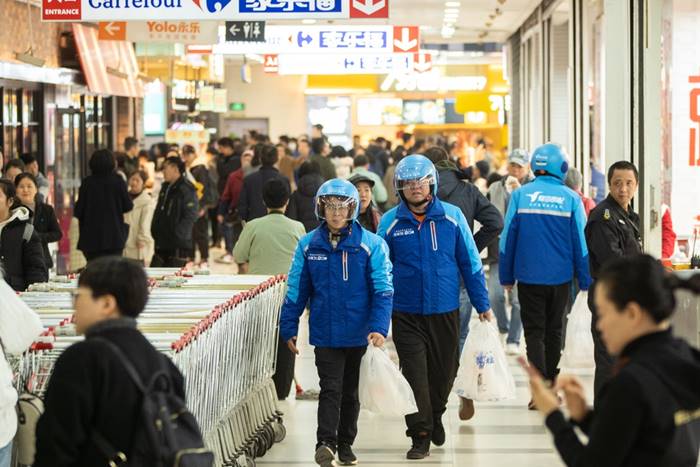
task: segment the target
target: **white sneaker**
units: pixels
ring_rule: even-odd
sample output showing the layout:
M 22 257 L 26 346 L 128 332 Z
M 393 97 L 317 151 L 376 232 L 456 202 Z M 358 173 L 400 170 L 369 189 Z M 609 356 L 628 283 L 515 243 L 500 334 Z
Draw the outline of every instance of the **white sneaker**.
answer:
M 519 345 L 512 343 L 508 343 L 506 347 L 506 351 L 507 355 L 512 356 L 516 356 L 521 354 L 520 350 Z
M 218 263 L 229 264 L 233 264 L 233 259 L 232 255 L 228 254 L 226 254 L 216 259 L 217 264 Z

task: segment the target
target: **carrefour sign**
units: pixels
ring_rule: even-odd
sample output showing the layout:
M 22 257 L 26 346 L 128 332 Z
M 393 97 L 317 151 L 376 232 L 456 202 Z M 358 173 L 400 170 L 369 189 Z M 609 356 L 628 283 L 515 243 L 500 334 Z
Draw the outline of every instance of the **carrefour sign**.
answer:
M 234 20 L 315 19 L 380 18 L 388 18 L 389 0 L 42 0 L 42 21 L 114 21 L 161 20 Z

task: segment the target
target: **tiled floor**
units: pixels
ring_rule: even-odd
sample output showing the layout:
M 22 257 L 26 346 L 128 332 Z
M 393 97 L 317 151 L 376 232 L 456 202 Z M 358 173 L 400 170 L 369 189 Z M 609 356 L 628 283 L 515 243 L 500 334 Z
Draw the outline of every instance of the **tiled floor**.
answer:
M 457 418 L 458 400 L 456 396 L 451 397 L 447 413 L 444 419 L 447 433 L 447 443 L 441 448 L 432 447 L 430 457 L 421 461 L 409 461 L 404 458 L 410 442 L 405 435 L 405 426 L 402 419 L 387 419 L 361 411 L 358 437 L 353 448 L 361 465 L 378 466 L 401 466 L 405 465 L 491 467 L 511 466 L 524 467 L 551 467 L 564 465 L 555 451 L 549 434 L 544 427 L 539 413 L 528 411 L 526 407 L 530 397 L 524 373 L 517 365 L 513 357 L 509 359 L 516 382 L 517 396 L 515 400 L 499 403 L 477 404 L 476 416 L 470 422 L 462 422 Z M 316 424 L 317 401 L 296 401 L 293 395 L 280 405 L 288 435 L 283 442 L 274 446 L 263 458 L 255 459 L 258 466 L 313 466 Z M 301 356 L 297 360 L 296 375 L 304 389 L 318 389 L 318 379 L 314 363 L 312 348 L 308 346 L 308 329 L 303 323 L 300 329 Z M 217 264 L 211 261 L 212 271 L 219 273 L 234 273 L 234 267 Z M 592 377 L 584 377 L 591 400 Z M 221 254 L 217 248 L 210 257 L 215 258 Z
M 404 458 L 410 442 L 405 436 L 405 426 L 402 419 L 387 419 L 362 411 L 360 416 L 359 433 L 354 448 L 361 465 L 381 466 L 418 465 L 497 467 L 509 465 L 521 467 L 550 467 L 563 465 L 551 442 L 551 438 L 543 425 L 541 415 L 526 409 L 529 393 L 525 376 L 514 360 L 509 359 L 516 382 L 517 396 L 515 400 L 499 403 L 478 404 L 475 418 L 468 422 L 462 422 L 457 418 L 458 400 L 456 396 L 451 397 L 445 420 L 448 442 L 441 448 L 432 447 L 430 457 L 421 461 L 409 461 Z M 317 401 L 296 401 L 292 395 L 288 400 L 280 403 L 288 433 L 286 439 L 275 447 L 264 457 L 256 460 L 257 465 L 272 466 L 296 465 L 312 466 L 315 440 Z M 297 362 L 297 377 L 304 388 L 318 388 L 318 384 L 312 350 L 306 343 L 305 333 L 301 332 L 302 353 Z M 587 377 L 583 379 L 590 388 L 593 378 Z

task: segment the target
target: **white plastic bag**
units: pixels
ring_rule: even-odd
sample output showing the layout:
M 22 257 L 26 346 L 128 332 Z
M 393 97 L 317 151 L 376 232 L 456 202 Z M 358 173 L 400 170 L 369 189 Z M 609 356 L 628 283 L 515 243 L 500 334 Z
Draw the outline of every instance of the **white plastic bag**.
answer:
M 478 401 L 501 401 L 515 398 L 515 383 L 507 361 L 505 353 L 501 345 L 498 331 L 492 323 L 480 321 L 471 326 L 460 360 L 460 367 L 452 390 L 461 397 Z
M 399 417 L 418 412 L 418 410 L 413 392 L 409 384 L 398 368 L 392 361 L 386 351 L 370 344 L 361 361 L 359 383 L 359 400 L 362 408 L 378 414 L 390 417 Z
M 573 370 L 592 369 L 595 367 L 594 355 L 594 345 L 591 330 L 591 322 L 592 316 L 588 306 L 588 291 L 581 291 L 577 297 L 568 318 L 566 333 L 565 348 L 560 363 L 559 367 L 569 371 Z

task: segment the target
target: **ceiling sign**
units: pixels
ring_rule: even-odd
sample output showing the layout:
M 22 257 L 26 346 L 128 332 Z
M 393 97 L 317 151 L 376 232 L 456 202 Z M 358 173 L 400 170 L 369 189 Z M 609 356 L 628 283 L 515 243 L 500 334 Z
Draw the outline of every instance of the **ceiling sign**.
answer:
M 218 26 L 216 22 L 185 21 L 166 21 L 128 22 L 112 21 L 114 22 L 99 22 L 99 31 L 98 36 L 99 40 L 126 40 L 132 42 L 150 42 L 196 44 L 207 45 L 218 41 Z
M 420 40 L 418 27 L 406 26 L 366 25 L 362 26 L 348 25 L 330 25 L 328 26 L 268 26 L 265 31 L 265 42 L 261 43 L 233 42 L 219 43 L 215 48 L 215 53 L 224 54 L 263 54 L 273 52 L 279 54 L 299 53 L 372 54 L 383 53 L 390 54 L 395 52 L 418 53 Z
M 414 54 L 413 59 L 413 70 L 419 73 L 423 73 L 432 70 L 432 55 L 422 52 L 420 53 Z
M 275 74 L 278 73 L 279 67 L 279 60 L 278 55 L 274 54 L 266 54 L 264 58 L 263 68 L 265 73 L 271 73 Z
M 356 54 L 340 55 L 298 54 L 279 55 L 279 75 L 302 75 L 317 74 L 332 75 L 355 74 L 386 74 L 394 72 L 410 72 L 414 66 L 412 54 L 374 54 L 360 55 Z
M 488 83 L 487 76 L 445 76 L 437 69 L 432 69 L 431 71 L 422 73 L 401 73 L 393 72 L 387 75 L 383 81 L 380 87 L 382 91 L 421 91 L 425 92 L 434 91 L 444 92 L 451 91 L 483 91 Z
M 117 20 L 121 21 L 150 20 L 228 20 L 234 18 L 246 20 L 311 19 L 347 19 L 388 18 L 389 0 L 42 0 L 42 21 L 106 21 Z
M 228 42 L 232 41 L 245 42 L 265 42 L 265 21 L 226 21 L 225 26 L 225 40 Z M 217 42 L 216 38 L 212 43 L 212 44 Z

